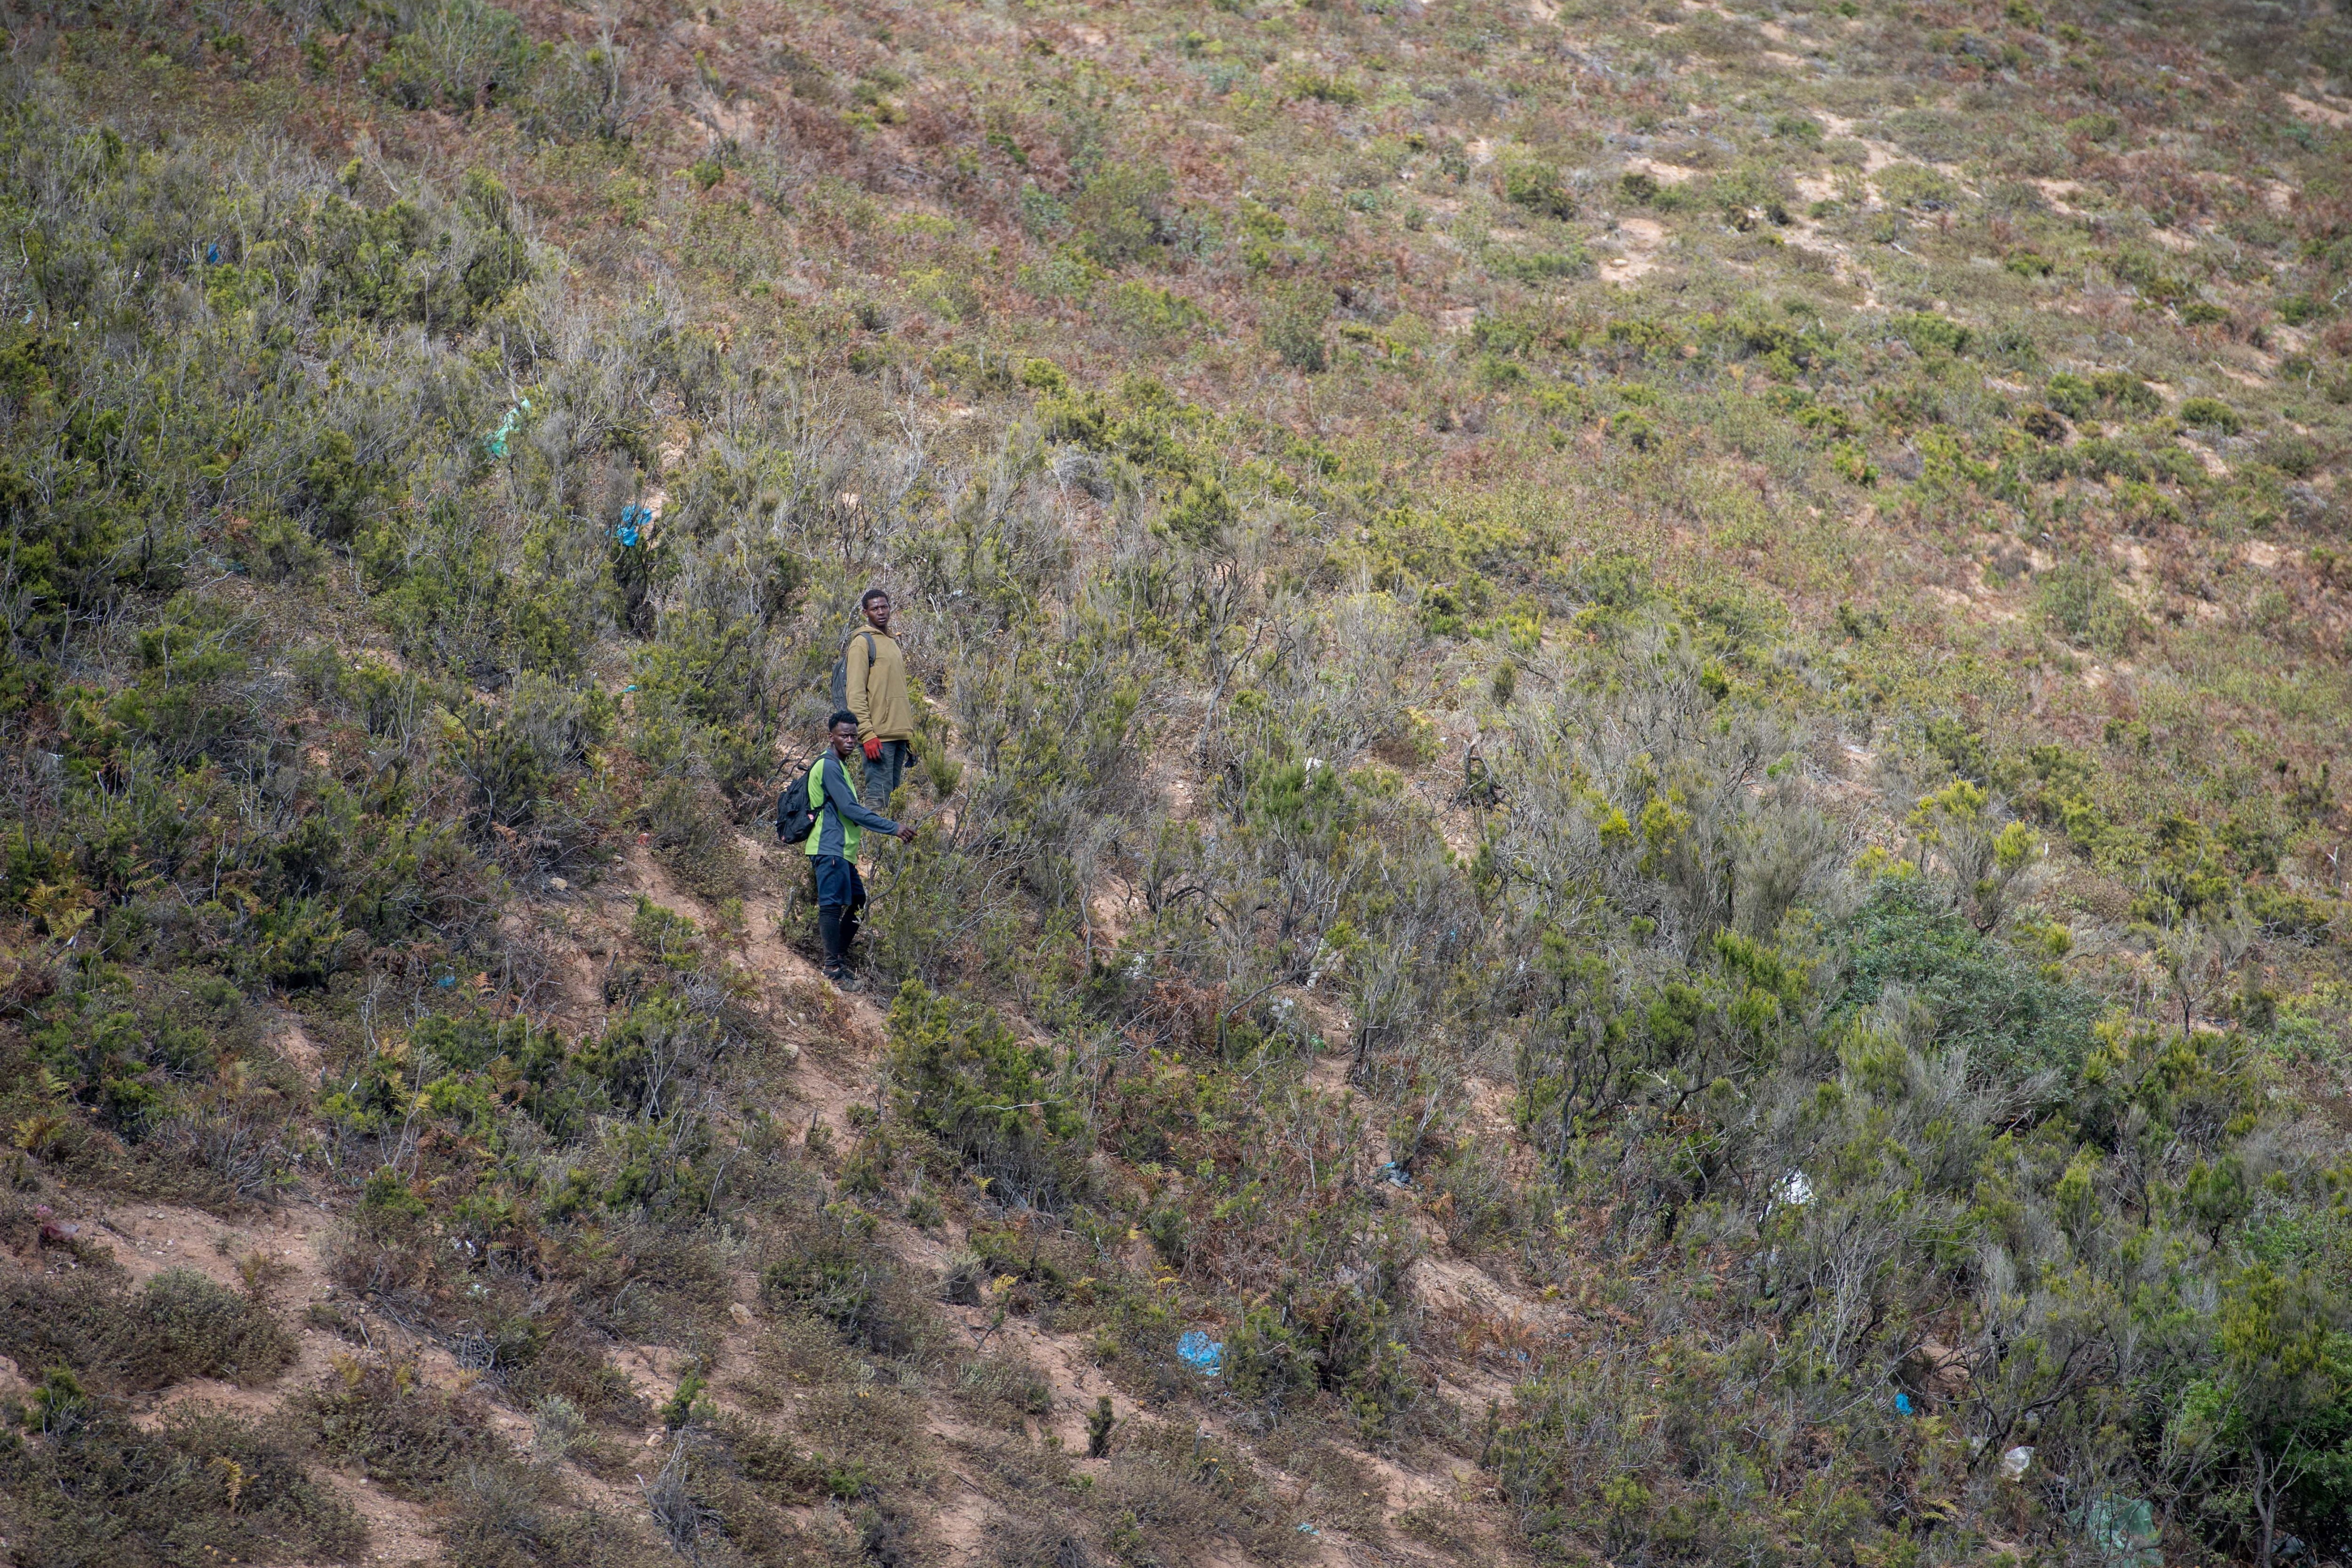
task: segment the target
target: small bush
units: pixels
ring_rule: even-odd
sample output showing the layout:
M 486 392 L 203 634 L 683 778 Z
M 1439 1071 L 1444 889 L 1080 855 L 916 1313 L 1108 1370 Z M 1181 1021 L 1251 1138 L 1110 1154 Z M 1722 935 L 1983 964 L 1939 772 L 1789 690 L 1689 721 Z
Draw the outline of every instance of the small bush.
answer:
M 2186 398 L 2178 411 L 2181 421 L 2187 425 L 2210 428 L 2225 435 L 2234 435 L 2242 428 L 2242 420 L 2234 409 L 2219 399 L 2207 396 Z
M 2037 578 L 2037 595 L 2042 612 L 2053 627 L 2069 640 L 2109 655 L 2127 647 L 2140 623 L 2137 612 L 2116 594 L 2106 573 L 2093 565 L 2065 562 Z
M 1262 333 L 1267 346 L 1286 364 L 1309 373 L 1323 371 L 1328 363 L 1324 329 L 1334 304 L 1329 289 L 1304 279 L 1280 285 L 1271 292 L 1262 317 Z
M 1114 268 L 1134 262 L 1165 240 L 1164 203 L 1173 184 L 1165 168 L 1116 163 L 1094 174 L 1069 205 L 1069 222 L 1086 256 L 1098 266 Z
M 37 1440 L 19 1444 L 0 1463 L 0 1494 L 10 1520 L 10 1561 L 41 1568 L 189 1568 L 193 1564 L 344 1562 L 357 1559 L 366 1541 L 365 1526 L 349 1507 L 307 1475 L 298 1457 L 271 1437 L 224 1413 L 201 1407 L 174 1408 L 155 1431 L 142 1431 L 122 1415 L 88 1405 Z
M 89 1270 L 54 1276 L 0 1269 L 0 1351 L 26 1368 L 66 1365 L 110 1393 L 146 1393 L 196 1376 L 252 1383 L 273 1375 L 292 1362 L 294 1339 L 261 1302 L 216 1285 L 198 1273 L 184 1268 L 166 1270 L 133 1294 L 114 1276 Z
M 1066 1200 L 1077 1178 L 1076 1156 L 1084 1124 L 1045 1047 L 1022 1044 L 993 1013 L 982 1005 L 936 994 L 912 979 L 901 987 L 888 1015 L 892 1092 L 899 1115 L 941 1142 L 966 1162 L 1038 1204 Z
M 326 1379 L 295 1401 L 296 1417 L 320 1450 L 333 1462 L 382 1485 L 400 1498 L 428 1500 L 441 1495 L 468 1462 L 488 1458 L 502 1449 L 477 1401 L 430 1389 L 420 1381 L 413 1365 L 366 1365 L 343 1357 Z
M 1952 181 L 1929 166 L 1915 163 L 1894 163 L 1882 170 L 1875 177 L 1880 195 L 1890 205 L 1932 212 L 1955 205 L 1959 197 L 1958 188 Z
M 1945 317 L 1926 312 L 1915 312 L 1895 318 L 1889 324 L 1893 331 L 1916 352 L 1924 354 L 1933 352 L 1958 355 L 1968 353 L 1973 337 L 1970 328 Z
M 1500 177 L 1500 193 L 1507 201 L 1540 216 L 1559 219 L 1572 218 L 1579 208 L 1557 165 L 1549 163 L 1520 160 L 1506 163 Z

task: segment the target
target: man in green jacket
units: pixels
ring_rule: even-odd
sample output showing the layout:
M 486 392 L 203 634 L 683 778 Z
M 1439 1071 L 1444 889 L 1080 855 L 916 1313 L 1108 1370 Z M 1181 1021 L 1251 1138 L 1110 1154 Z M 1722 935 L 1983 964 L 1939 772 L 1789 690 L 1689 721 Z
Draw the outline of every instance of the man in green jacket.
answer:
M 828 748 L 810 777 L 810 801 L 817 817 L 804 846 L 814 880 L 825 977 L 845 991 L 857 989 L 848 966 L 848 954 L 867 898 L 856 862 L 864 827 L 912 842 L 916 830 L 880 816 L 862 804 L 846 765 L 859 750 L 857 716 L 845 710 L 834 713 L 828 724 Z
M 914 725 L 903 652 L 889 632 L 893 605 L 886 590 L 869 587 L 860 603 L 867 626 L 852 634 L 845 654 L 846 707 L 856 716 L 866 760 L 861 794 L 878 805 L 887 805 L 909 765 Z

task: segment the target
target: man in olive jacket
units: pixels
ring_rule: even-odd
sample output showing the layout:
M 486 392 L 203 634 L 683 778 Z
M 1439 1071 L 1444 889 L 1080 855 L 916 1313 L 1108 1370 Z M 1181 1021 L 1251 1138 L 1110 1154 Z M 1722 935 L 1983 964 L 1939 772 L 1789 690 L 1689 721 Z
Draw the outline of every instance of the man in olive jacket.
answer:
M 877 806 L 887 806 L 909 765 L 914 725 L 903 652 L 889 632 L 893 606 L 887 592 L 877 587 L 867 590 L 860 603 L 867 626 L 852 634 L 845 653 L 846 705 L 856 718 L 866 760 L 860 795 Z

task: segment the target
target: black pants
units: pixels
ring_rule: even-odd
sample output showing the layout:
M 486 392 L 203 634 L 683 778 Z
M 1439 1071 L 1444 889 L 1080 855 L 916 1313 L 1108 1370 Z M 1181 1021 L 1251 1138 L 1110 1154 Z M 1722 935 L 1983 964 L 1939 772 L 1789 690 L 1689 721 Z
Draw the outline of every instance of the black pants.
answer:
M 827 973 L 838 973 L 847 969 L 849 947 L 856 936 L 866 897 L 856 863 L 846 857 L 822 855 L 810 858 L 821 935 L 824 949 L 824 966 Z

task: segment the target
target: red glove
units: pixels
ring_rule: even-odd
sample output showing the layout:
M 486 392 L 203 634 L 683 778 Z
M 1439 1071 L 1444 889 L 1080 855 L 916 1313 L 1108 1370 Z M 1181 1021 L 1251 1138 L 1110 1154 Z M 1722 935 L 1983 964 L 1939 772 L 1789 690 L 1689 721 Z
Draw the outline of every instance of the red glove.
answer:
M 877 737 L 867 737 L 863 743 L 864 753 L 869 762 L 879 762 L 883 742 Z

